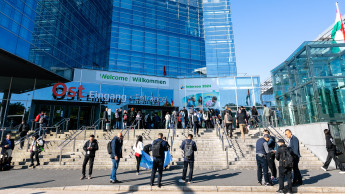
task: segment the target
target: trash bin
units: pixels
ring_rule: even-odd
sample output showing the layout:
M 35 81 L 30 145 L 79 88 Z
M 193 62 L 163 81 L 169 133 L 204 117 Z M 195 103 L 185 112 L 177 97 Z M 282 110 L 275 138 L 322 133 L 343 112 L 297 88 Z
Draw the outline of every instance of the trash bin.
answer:
M 108 121 L 106 124 L 106 130 L 110 130 L 110 123 Z

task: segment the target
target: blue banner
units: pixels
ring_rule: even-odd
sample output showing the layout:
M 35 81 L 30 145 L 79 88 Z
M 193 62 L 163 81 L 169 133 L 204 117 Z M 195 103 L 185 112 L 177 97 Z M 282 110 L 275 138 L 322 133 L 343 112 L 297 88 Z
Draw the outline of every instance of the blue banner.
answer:
M 151 156 L 150 156 L 146 153 L 142 151 L 142 156 L 140 164 L 140 167 L 147 169 L 152 169 L 153 165 L 153 160 Z M 168 166 L 172 161 L 172 157 L 169 151 L 165 151 L 165 154 L 164 167 Z

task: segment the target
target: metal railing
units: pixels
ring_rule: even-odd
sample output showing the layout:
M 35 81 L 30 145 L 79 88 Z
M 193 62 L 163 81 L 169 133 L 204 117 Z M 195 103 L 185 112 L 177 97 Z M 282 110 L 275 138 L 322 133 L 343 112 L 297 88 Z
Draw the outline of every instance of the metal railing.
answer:
M 63 150 L 70 142 L 74 141 L 73 148 L 73 152 L 75 152 L 75 148 L 76 140 L 77 137 L 84 132 L 84 141 L 86 138 L 86 128 L 87 127 L 83 126 L 80 128 L 75 132 L 68 138 L 61 143 L 58 147 L 60 148 L 59 165 L 61 165 L 62 158 L 62 154 Z
M 175 137 L 178 123 L 177 120 L 179 119 L 175 118 L 175 121 L 174 119 L 173 124 L 174 124 L 172 130 L 172 134 L 170 137 L 171 132 L 169 131 L 171 131 L 171 127 L 170 126 L 168 134 L 167 139 L 168 142 L 170 138 L 171 141 L 170 144 L 170 149 L 172 153 L 173 149 L 174 139 Z
M 134 120 L 130 126 L 127 126 L 121 130 L 121 134 L 122 132 L 124 139 L 127 134 L 127 140 L 129 140 L 129 130 L 133 128 L 133 137 L 135 137 L 135 132 L 136 128 L 139 124 L 140 121 L 136 120 Z

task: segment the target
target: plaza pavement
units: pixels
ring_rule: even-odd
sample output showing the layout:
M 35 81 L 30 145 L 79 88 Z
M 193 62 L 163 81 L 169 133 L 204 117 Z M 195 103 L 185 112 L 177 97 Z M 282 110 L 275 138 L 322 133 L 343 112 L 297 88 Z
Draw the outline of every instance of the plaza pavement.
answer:
M 272 187 L 258 186 L 256 179 L 256 170 L 217 170 L 203 171 L 195 170 L 193 184 L 187 185 L 183 183 L 179 183 L 178 180 L 181 176 L 182 169 L 168 170 L 164 171 L 163 175 L 162 188 L 152 187 L 149 186 L 150 171 L 142 171 L 141 175 L 136 175 L 135 171 L 123 171 L 119 170 L 118 177 L 124 183 L 118 184 L 110 184 L 109 181 L 110 170 L 94 170 L 93 179 L 80 180 L 81 174 L 81 170 L 42 169 L 14 169 L 10 171 L 0 172 L 0 193 L 89 193 L 97 191 L 97 193 L 112 193 L 116 192 L 123 193 L 130 193 L 134 191 L 138 191 L 142 193 L 169 191 L 169 193 L 195 193 L 206 192 L 210 193 L 221 192 L 254 192 L 258 193 L 263 192 L 275 192 L 278 188 L 278 184 Z M 321 170 L 313 171 L 301 170 L 305 184 L 296 190 L 300 193 L 321 193 L 325 192 L 330 193 L 345 193 L 345 175 L 338 173 L 338 170 L 329 171 L 325 172 Z

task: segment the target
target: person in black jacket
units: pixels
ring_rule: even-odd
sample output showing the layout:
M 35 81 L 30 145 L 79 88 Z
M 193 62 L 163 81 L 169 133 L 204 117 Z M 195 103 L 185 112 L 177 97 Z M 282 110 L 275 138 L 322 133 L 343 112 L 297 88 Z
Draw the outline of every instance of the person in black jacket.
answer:
M 113 139 L 111 142 L 111 150 L 112 148 L 111 156 L 110 156 L 112 160 L 113 165 L 112 170 L 112 172 L 110 178 L 110 183 L 122 183 L 121 181 L 117 180 L 116 175 L 117 170 L 119 165 L 120 159 L 121 157 L 122 159 L 122 152 L 123 140 L 123 136 L 121 132 L 119 132 Z
M 88 179 L 91 179 L 92 172 L 95 155 L 95 153 L 98 149 L 98 143 L 96 139 L 93 138 L 95 137 L 94 135 L 90 135 L 89 141 L 87 141 L 84 145 L 83 149 L 86 153 L 83 164 L 82 169 L 82 175 L 81 180 L 85 179 L 85 176 L 86 166 L 88 162 L 89 161 L 90 161 L 89 166 L 89 174 Z
M 294 185 L 298 186 L 303 184 L 302 177 L 299 168 L 299 163 L 301 155 L 300 156 L 299 142 L 298 138 L 292 134 L 291 130 L 290 129 L 286 129 L 285 131 L 285 135 L 288 139 L 288 143 L 287 146 L 291 148 L 294 154 L 294 162 L 293 171 L 294 175 L 293 184 Z
M 18 130 L 20 137 L 22 140 L 21 140 L 20 144 L 20 148 L 18 149 L 22 149 L 24 145 L 24 140 L 26 139 L 23 139 L 22 138 L 26 136 L 29 130 L 29 126 L 28 125 L 25 121 L 26 120 L 22 120 L 22 122 L 19 126 Z
M 285 160 L 285 154 L 283 154 L 287 151 L 291 153 L 290 154 L 292 157 L 294 154 L 290 147 L 288 148 L 283 139 L 279 139 L 278 142 L 279 147 L 276 154 L 276 158 L 279 162 L 279 190 L 276 192 L 280 193 L 284 193 L 284 181 L 286 177 L 288 184 L 288 193 L 292 193 L 292 168 L 286 167 L 283 166 L 283 160 Z
M 4 165 L 5 164 L 8 166 L 10 166 L 12 159 L 12 152 L 14 148 L 15 144 L 13 139 L 11 139 L 11 135 L 9 134 L 7 134 L 5 139 L 2 141 L 1 145 L 2 151 L 1 149 L 1 154 L 7 156 L 4 161 Z
M 322 167 L 320 168 L 326 172 L 329 165 L 332 160 L 333 159 L 340 170 L 340 172 L 338 173 L 345 174 L 345 169 L 341 162 L 339 160 L 336 155 L 336 146 L 333 137 L 332 137 L 329 129 L 326 129 L 324 130 L 326 142 L 326 148 L 328 153 L 326 161 Z
M 162 139 L 163 138 L 163 134 L 161 133 L 158 134 L 158 139 L 154 140 L 152 144 L 152 145 L 153 165 L 151 174 L 150 185 L 153 186 L 153 184 L 157 170 L 158 168 L 158 186 L 160 189 L 161 185 L 162 175 L 165 157 L 165 151 L 168 151 L 168 146 L 167 142 Z
M 197 147 L 195 142 L 191 139 L 193 139 L 193 135 L 191 134 L 189 134 L 187 139 L 184 141 L 182 143 L 180 147 L 184 152 L 184 164 L 182 177 L 183 178 L 178 181 L 182 183 L 186 182 L 189 184 L 193 183 L 192 182 L 193 171 L 194 165 L 194 160 L 195 160 L 194 156 L 194 152 L 197 151 Z M 190 157 L 186 157 L 186 152 L 188 152 L 186 145 L 191 145 L 191 149 L 192 153 Z M 188 165 L 189 165 L 189 176 L 187 181 L 186 178 L 186 177 Z

